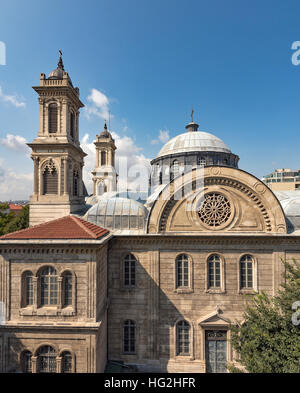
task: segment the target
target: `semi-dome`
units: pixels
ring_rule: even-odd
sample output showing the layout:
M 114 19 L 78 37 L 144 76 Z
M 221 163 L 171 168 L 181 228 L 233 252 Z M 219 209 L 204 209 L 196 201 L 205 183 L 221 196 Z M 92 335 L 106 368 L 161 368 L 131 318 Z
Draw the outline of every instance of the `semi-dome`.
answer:
M 105 198 L 101 199 L 93 206 L 89 209 L 84 218 L 90 222 L 110 230 L 134 233 L 135 232 L 144 233 L 148 214 L 148 209 L 140 203 L 132 199 L 124 198 L 115 197 L 111 198 Z
M 167 142 L 162 148 L 158 154 L 157 158 L 158 157 L 179 153 L 209 151 L 218 152 L 231 153 L 231 151 L 225 143 L 219 138 L 209 133 L 201 131 L 196 131 L 194 132 L 186 132 L 182 134 L 178 135 Z

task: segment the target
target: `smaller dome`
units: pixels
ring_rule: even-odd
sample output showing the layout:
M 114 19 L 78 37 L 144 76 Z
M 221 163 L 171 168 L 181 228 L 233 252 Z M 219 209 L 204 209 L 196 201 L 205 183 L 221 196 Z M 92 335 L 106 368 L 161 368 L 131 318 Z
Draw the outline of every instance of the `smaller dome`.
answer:
M 63 79 L 64 71 L 63 69 L 58 67 L 49 74 L 48 79 Z
M 289 190 L 287 191 L 274 191 L 274 193 L 280 202 L 285 214 L 287 220 L 288 228 L 289 232 L 294 231 L 300 231 L 300 190 Z
M 113 197 L 111 198 L 100 198 L 97 203 L 91 207 L 85 215 L 85 219 L 90 222 L 110 230 L 132 233 L 138 232 L 143 233 L 145 232 L 147 218 L 148 216 L 148 211 L 145 206 L 135 200 L 126 198 Z

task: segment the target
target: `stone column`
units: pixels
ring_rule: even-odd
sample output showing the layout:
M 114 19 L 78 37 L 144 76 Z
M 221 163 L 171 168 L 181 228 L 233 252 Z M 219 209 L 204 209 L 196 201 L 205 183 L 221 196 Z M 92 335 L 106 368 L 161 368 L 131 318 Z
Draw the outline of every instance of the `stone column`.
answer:
M 36 373 L 38 372 L 37 367 L 37 358 L 36 356 L 32 356 L 31 358 L 32 364 L 32 373 Z
M 36 196 L 39 192 L 39 159 L 38 157 L 32 157 L 34 164 L 34 193 Z
M 57 373 L 61 373 L 62 371 L 62 357 L 57 357 L 56 360 L 56 371 Z
M 63 159 L 64 181 L 64 193 L 62 194 L 67 195 L 68 191 L 68 162 L 67 158 L 65 158 Z
M 62 294 L 63 290 L 62 286 L 63 282 L 63 277 L 59 277 L 58 280 L 58 310 L 61 310 L 62 306 Z

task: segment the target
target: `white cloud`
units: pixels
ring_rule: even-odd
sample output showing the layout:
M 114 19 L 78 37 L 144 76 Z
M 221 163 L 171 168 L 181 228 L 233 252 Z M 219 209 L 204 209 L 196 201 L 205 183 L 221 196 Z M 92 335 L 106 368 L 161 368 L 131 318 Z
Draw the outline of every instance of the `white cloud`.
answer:
M 109 104 L 110 102 L 107 96 L 99 90 L 98 90 L 94 88 L 92 90 L 91 88 L 91 93 L 87 98 L 87 99 L 91 104 L 92 105 L 87 105 L 84 109 L 84 113 L 88 118 L 92 115 L 98 116 L 99 117 L 108 121 L 109 117 Z M 111 119 L 114 116 L 110 115 Z
M 167 129 L 165 130 L 160 130 L 159 133 L 159 137 L 158 135 L 159 140 L 163 143 L 166 143 L 170 138 L 169 134 L 169 130 Z
M 23 137 L 18 135 L 6 134 L 5 138 L 0 138 L 0 145 L 2 145 L 13 151 L 22 152 L 28 154 L 30 153 L 30 149 L 26 144 L 27 140 Z
M 32 194 L 33 186 L 33 173 L 17 173 L 13 170 L 9 168 L 7 169 L 3 163 L 3 161 L 0 161 L 0 201 L 19 200 L 28 200 L 30 195 Z
M 25 107 L 26 105 L 27 104 L 23 101 L 20 101 L 17 95 L 8 95 L 4 94 L 1 85 L 0 87 L 0 99 L 5 102 L 7 102 L 13 105 L 18 108 L 21 107 Z
M 154 145 L 159 143 L 159 140 L 161 143 L 165 143 L 170 139 L 169 130 L 167 129 L 163 130 L 159 130 L 159 132 L 158 139 L 155 139 L 151 140 L 151 144 Z
M 141 170 L 148 174 L 150 169 L 150 159 L 146 158 L 140 151 L 144 150 L 136 145 L 133 139 L 127 136 L 122 137 L 112 131 L 112 136 L 115 140 L 116 148 L 117 146 L 116 155 L 116 171 L 120 174 L 118 166 L 123 164 L 126 160 L 128 172 L 142 169 Z M 91 172 L 95 167 L 96 162 L 95 147 L 94 143 L 89 141 L 89 134 L 85 134 L 81 141 L 81 146 L 84 152 L 89 155 L 85 158 L 85 164 L 83 172 L 83 178 L 89 193 L 92 193 L 92 177 Z M 133 185 L 135 180 L 132 176 L 128 180 L 120 175 L 118 181 L 121 186 L 130 189 Z

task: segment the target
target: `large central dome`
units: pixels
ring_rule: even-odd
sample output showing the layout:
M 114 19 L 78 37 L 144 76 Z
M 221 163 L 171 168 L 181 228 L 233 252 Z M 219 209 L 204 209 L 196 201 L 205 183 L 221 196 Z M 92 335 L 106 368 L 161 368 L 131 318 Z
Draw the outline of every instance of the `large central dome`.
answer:
M 218 152 L 231 153 L 231 151 L 225 143 L 219 138 L 209 133 L 201 131 L 194 132 L 186 132 L 182 134 L 178 135 L 167 142 L 162 148 L 156 157 L 160 157 L 173 154 L 191 152 L 211 151 Z

